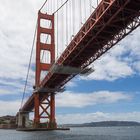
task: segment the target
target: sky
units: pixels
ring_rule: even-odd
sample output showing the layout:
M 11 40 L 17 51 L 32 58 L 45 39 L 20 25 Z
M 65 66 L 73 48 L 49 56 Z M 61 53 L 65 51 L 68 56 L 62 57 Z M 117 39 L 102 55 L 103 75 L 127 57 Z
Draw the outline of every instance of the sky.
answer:
M 56 96 L 56 118 L 58 123 L 79 123 L 112 120 L 137 121 L 140 122 L 140 53 L 140 28 L 138 27 L 137 29 L 124 39 L 115 46 L 91 65 L 95 70 L 93 73 L 87 76 L 77 76 L 71 81 L 66 85 L 66 91 L 62 93 L 58 93 Z M 12 2 L 9 0 L 0 0 L 0 13 L 2 13 L 0 20 L 0 90 L 0 116 L 7 115 L 15 115 L 20 107 L 22 95 L 24 87 L 27 70 L 33 38 L 34 30 L 36 23 L 38 9 L 40 8 L 44 1 L 36 0 L 12 0 Z M 27 97 L 32 94 L 32 88 L 34 81 L 34 69 L 32 65 L 28 85 L 28 93 Z M 63 48 L 61 48 L 59 53 L 62 53 Z M 32 64 L 34 66 L 34 60 Z

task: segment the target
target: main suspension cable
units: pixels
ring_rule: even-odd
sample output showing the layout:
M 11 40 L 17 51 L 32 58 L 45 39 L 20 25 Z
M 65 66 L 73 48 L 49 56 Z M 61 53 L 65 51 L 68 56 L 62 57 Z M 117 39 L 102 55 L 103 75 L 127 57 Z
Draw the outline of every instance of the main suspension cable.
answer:
M 22 107 L 23 103 L 26 91 L 28 80 L 30 70 L 32 58 L 34 45 L 35 44 L 35 40 L 37 31 L 37 27 L 38 23 L 36 21 L 36 24 L 34 34 L 32 46 L 30 56 L 28 67 L 26 78 L 24 87 L 23 94 L 21 102 L 21 109 Z M 46 4 L 48 0 L 45 0 L 45 1 L 39 10 L 40 12 Z
M 21 102 L 21 109 L 22 107 L 23 103 L 26 91 L 28 80 L 30 70 L 31 64 L 33 53 L 33 52 L 35 41 L 37 30 L 37 23 L 36 21 L 36 25 L 34 33 L 33 41 L 31 50 L 29 62 L 28 67 L 26 78 L 24 87 L 23 94 Z
M 46 0 L 39 10 L 40 12 L 46 4 L 48 0 Z
M 56 14 L 66 3 L 70 0 L 66 0 L 54 13 L 52 14 Z

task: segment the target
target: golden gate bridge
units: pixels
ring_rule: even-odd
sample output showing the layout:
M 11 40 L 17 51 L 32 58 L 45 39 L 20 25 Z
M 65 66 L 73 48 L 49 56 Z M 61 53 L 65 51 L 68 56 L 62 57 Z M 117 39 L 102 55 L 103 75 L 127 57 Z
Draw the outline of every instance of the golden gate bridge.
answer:
M 47 123 L 45 127 L 48 129 L 57 129 L 57 125 L 55 117 L 55 95 L 59 92 L 63 92 L 68 81 L 69 81 L 77 75 L 90 73 L 94 71 L 94 70 L 88 66 L 114 46 L 120 41 L 128 35 L 140 25 L 140 0 L 103 0 L 99 1 L 91 0 L 65 0 L 67 1 L 59 0 L 54 1 L 50 0 L 46 0 L 45 2 L 38 12 L 38 16 L 30 59 L 26 80 L 20 111 L 17 113 L 18 119 L 18 127 L 27 127 L 27 122 L 29 118 L 29 114 L 32 110 L 34 113 L 34 117 L 33 128 L 41 128 L 41 120 L 43 119 Z M 35 79 L 35 83 L 32 94 L 24 103 L 23 101 L 25 96 L 27 83 L 33 53 L 33 47 L 36 40 L 36 58 Z M 63 52 L 62 54 L 59 52 Z

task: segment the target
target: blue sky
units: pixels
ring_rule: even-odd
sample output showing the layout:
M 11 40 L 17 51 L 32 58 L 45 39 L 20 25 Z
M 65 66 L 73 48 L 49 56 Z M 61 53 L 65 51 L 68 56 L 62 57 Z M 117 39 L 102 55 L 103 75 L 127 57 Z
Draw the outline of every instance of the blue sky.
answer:
M 140 75 L 140 28 L 138 28 L 118 44 L 107 53 L 105 54 L 91 65 L 96 71 L 88 76 L 78 76 L 76 77 L 66 85 L 66 91 L 63 93 L 58 93 L 56 97 L 56 115 L 58 123 L 79 123 L 95 121 L 110 120 L 121 120 L 140 121 Z M 42 5 L 42 1 L 28 0 L 21 1 L 15 0 L 12 1 L 8 0 L 0 0 L 0 12 L 4 14 L 0 19 L 0 42 L 1 46 L 0 55 L 0 115 L 7 115 L 5 114 L 15 115 L 18 110 L 20 106 L 22 94 L 24 86 L 28 63 L 29 59 L 33 36 L 35 24 L 37 16 L 37 11 L 40 7 Z M 34 62 L 33 60 L 28 85 L 26 98 L 30 96 L 32 92 L 32 87 L 34 83 Z M 61 53 L 64 48 L 60 48 L 59 53 Z M 32 59 L 34 60 L 35 56 L 35 51 Z

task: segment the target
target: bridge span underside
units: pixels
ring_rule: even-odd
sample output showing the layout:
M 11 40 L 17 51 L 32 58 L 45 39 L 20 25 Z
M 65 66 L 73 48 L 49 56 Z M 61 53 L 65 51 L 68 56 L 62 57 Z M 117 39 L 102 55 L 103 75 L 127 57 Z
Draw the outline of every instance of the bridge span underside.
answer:
M 60 57 L 56 62 L 57 63 L 53 64 L 45 78 L 42 80 L 39 86 L 38 92 L 44 89 L 49 89 L 48 91 L 46 90 L 44 92 L 40 92 L 40 98 L 39 96 L 40 102 L 44 97 L 49 94 L 54 93 L 64 87 L 65 84 L 79 73 L 72 73 L 58 72 L 54 70 L 55 66 L 62 67 L 65 69 L 65 67 L 76 68 L 81 70 L 82 71 L 88 66 L 111 48 L 126 36 L 134 30 L 140 25 L 140 0 L 102 0 L 101 2 L 95 10 L 91 15 L 83 26 L 73 39 Z M 34 106 L 34 96 L 36 93 L 34 92 L 21 109 L 21 111 L 29 111 L 33 110 Z

